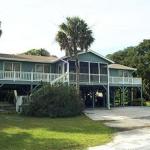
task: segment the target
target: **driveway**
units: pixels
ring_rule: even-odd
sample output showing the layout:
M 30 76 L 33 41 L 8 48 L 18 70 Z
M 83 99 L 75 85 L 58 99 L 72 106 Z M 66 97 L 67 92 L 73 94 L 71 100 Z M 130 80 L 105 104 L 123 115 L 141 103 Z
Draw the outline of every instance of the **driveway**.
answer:
M 93 147 L 89 148 L 89 150 L 139 150 L 141 149 L 146 150 L 150 150 L 150 107 L 119 107 L 117 108 L 112 108 L 111 110 L 101 109 L 88 109 L 84 111 L 85 115 L 86 115 L 93 120 L 102 120 L 108 126 L 117 128 L 125 130 L 124 129 L 127 131 L 118 132 L 114 138 L 115 139 L 111 142 L 105 145 Z

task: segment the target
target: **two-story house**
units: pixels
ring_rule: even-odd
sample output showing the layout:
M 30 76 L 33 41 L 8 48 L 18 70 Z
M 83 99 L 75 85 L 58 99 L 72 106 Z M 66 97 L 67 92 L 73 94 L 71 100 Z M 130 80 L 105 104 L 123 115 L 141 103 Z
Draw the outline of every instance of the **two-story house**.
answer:
M 132 97 L 136 95 L 133 93 L 133 89 L 137 89 L 138 95 L 142 99 L 142 78 L 133 77 L 133 73 L 137 69 L 117 64 L 114 62 L 93 51 L 89 51 L 87 52 L 83 52 L 79 53 L 80 69 L 80 88 L 82 100 L 84 101 L 86 107 L 106 107 L 109 109 L 114 106 L 122 106 L 127 105 L 135 99 Z M 40 56 L 18 55 L 0 54 L 0 90 L 16 90 L 18 94 L 26 94 L 36 86 L 43 82 L 53 84 L 57 82 L 61 82 L 69 84 L 75 84 L 76 80 L 75 62 L 74 58 L 66 57 L 59 58 L 52 56 L 48 57 Z M 120 100 L 116 102 L 116 95 L 119 88 L 120 92 Z M 128 102 L 125 101 L 125 97 L 128 93 Z

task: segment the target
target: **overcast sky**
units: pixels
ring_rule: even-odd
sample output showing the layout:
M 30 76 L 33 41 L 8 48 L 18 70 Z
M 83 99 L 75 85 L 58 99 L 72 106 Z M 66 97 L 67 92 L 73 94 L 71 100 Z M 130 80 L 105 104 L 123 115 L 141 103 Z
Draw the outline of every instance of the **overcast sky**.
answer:
M 55 40 L 55 36 L 58 30 L 58 25 L 65 21 L 66 16 L 78 16 L 86 21 L 93 31 L 93 35 L 95 39 L 95 41 L 91 47 L 91 49 L 100 53 L 104 55 L 111 53 L 129 46 L 136 45 L 144 39 L 150 38 L 150 0 L 0 0 L 0 21 L 2 21 L 2 26 L 3 34 L 0 40 L 0 53 L 20 53 L 33 48 L 43 48 L 47 49 L 50 53 L 58 56 L 62 56 L 64 54 L 59 50 L 59 46 Z

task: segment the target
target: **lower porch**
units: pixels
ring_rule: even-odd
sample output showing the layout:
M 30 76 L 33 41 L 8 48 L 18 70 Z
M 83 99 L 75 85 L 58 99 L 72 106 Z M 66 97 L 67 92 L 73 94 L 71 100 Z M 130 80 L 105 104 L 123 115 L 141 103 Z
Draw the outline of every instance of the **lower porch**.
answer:
M 102 107 L 110 109 L 111 107 L 115 107 L 134 106 L 142 106 L 143 104 L 142 88 L 140 85 L 139 87 L 135 86 L 136 87 L 130 86 L 109 86 L 108 88 L 108 85 L 80 85 L 80 90 L 82 101 L 84 102 L 85 106 L 85 108 L 97 108 Z

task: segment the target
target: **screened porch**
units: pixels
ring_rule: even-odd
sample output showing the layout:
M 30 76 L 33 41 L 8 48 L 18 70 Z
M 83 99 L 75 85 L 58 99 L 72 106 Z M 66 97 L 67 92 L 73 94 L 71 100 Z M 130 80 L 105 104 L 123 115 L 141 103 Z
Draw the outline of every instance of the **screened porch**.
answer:
M 88 62 L 80 62 L 80 83 L 88 83 L 92 84 L 93 82 L 93 84 L 100 83 L 106 83 L 108 82 L 108 78 L 107 73 L 108 73 L 107 68 L 107 64 L 94 63 Z M 69 64 L 69 81 L 71 82 L 75 82 L 76 80 L 76 72 L 75 61 L 70 61 Z

